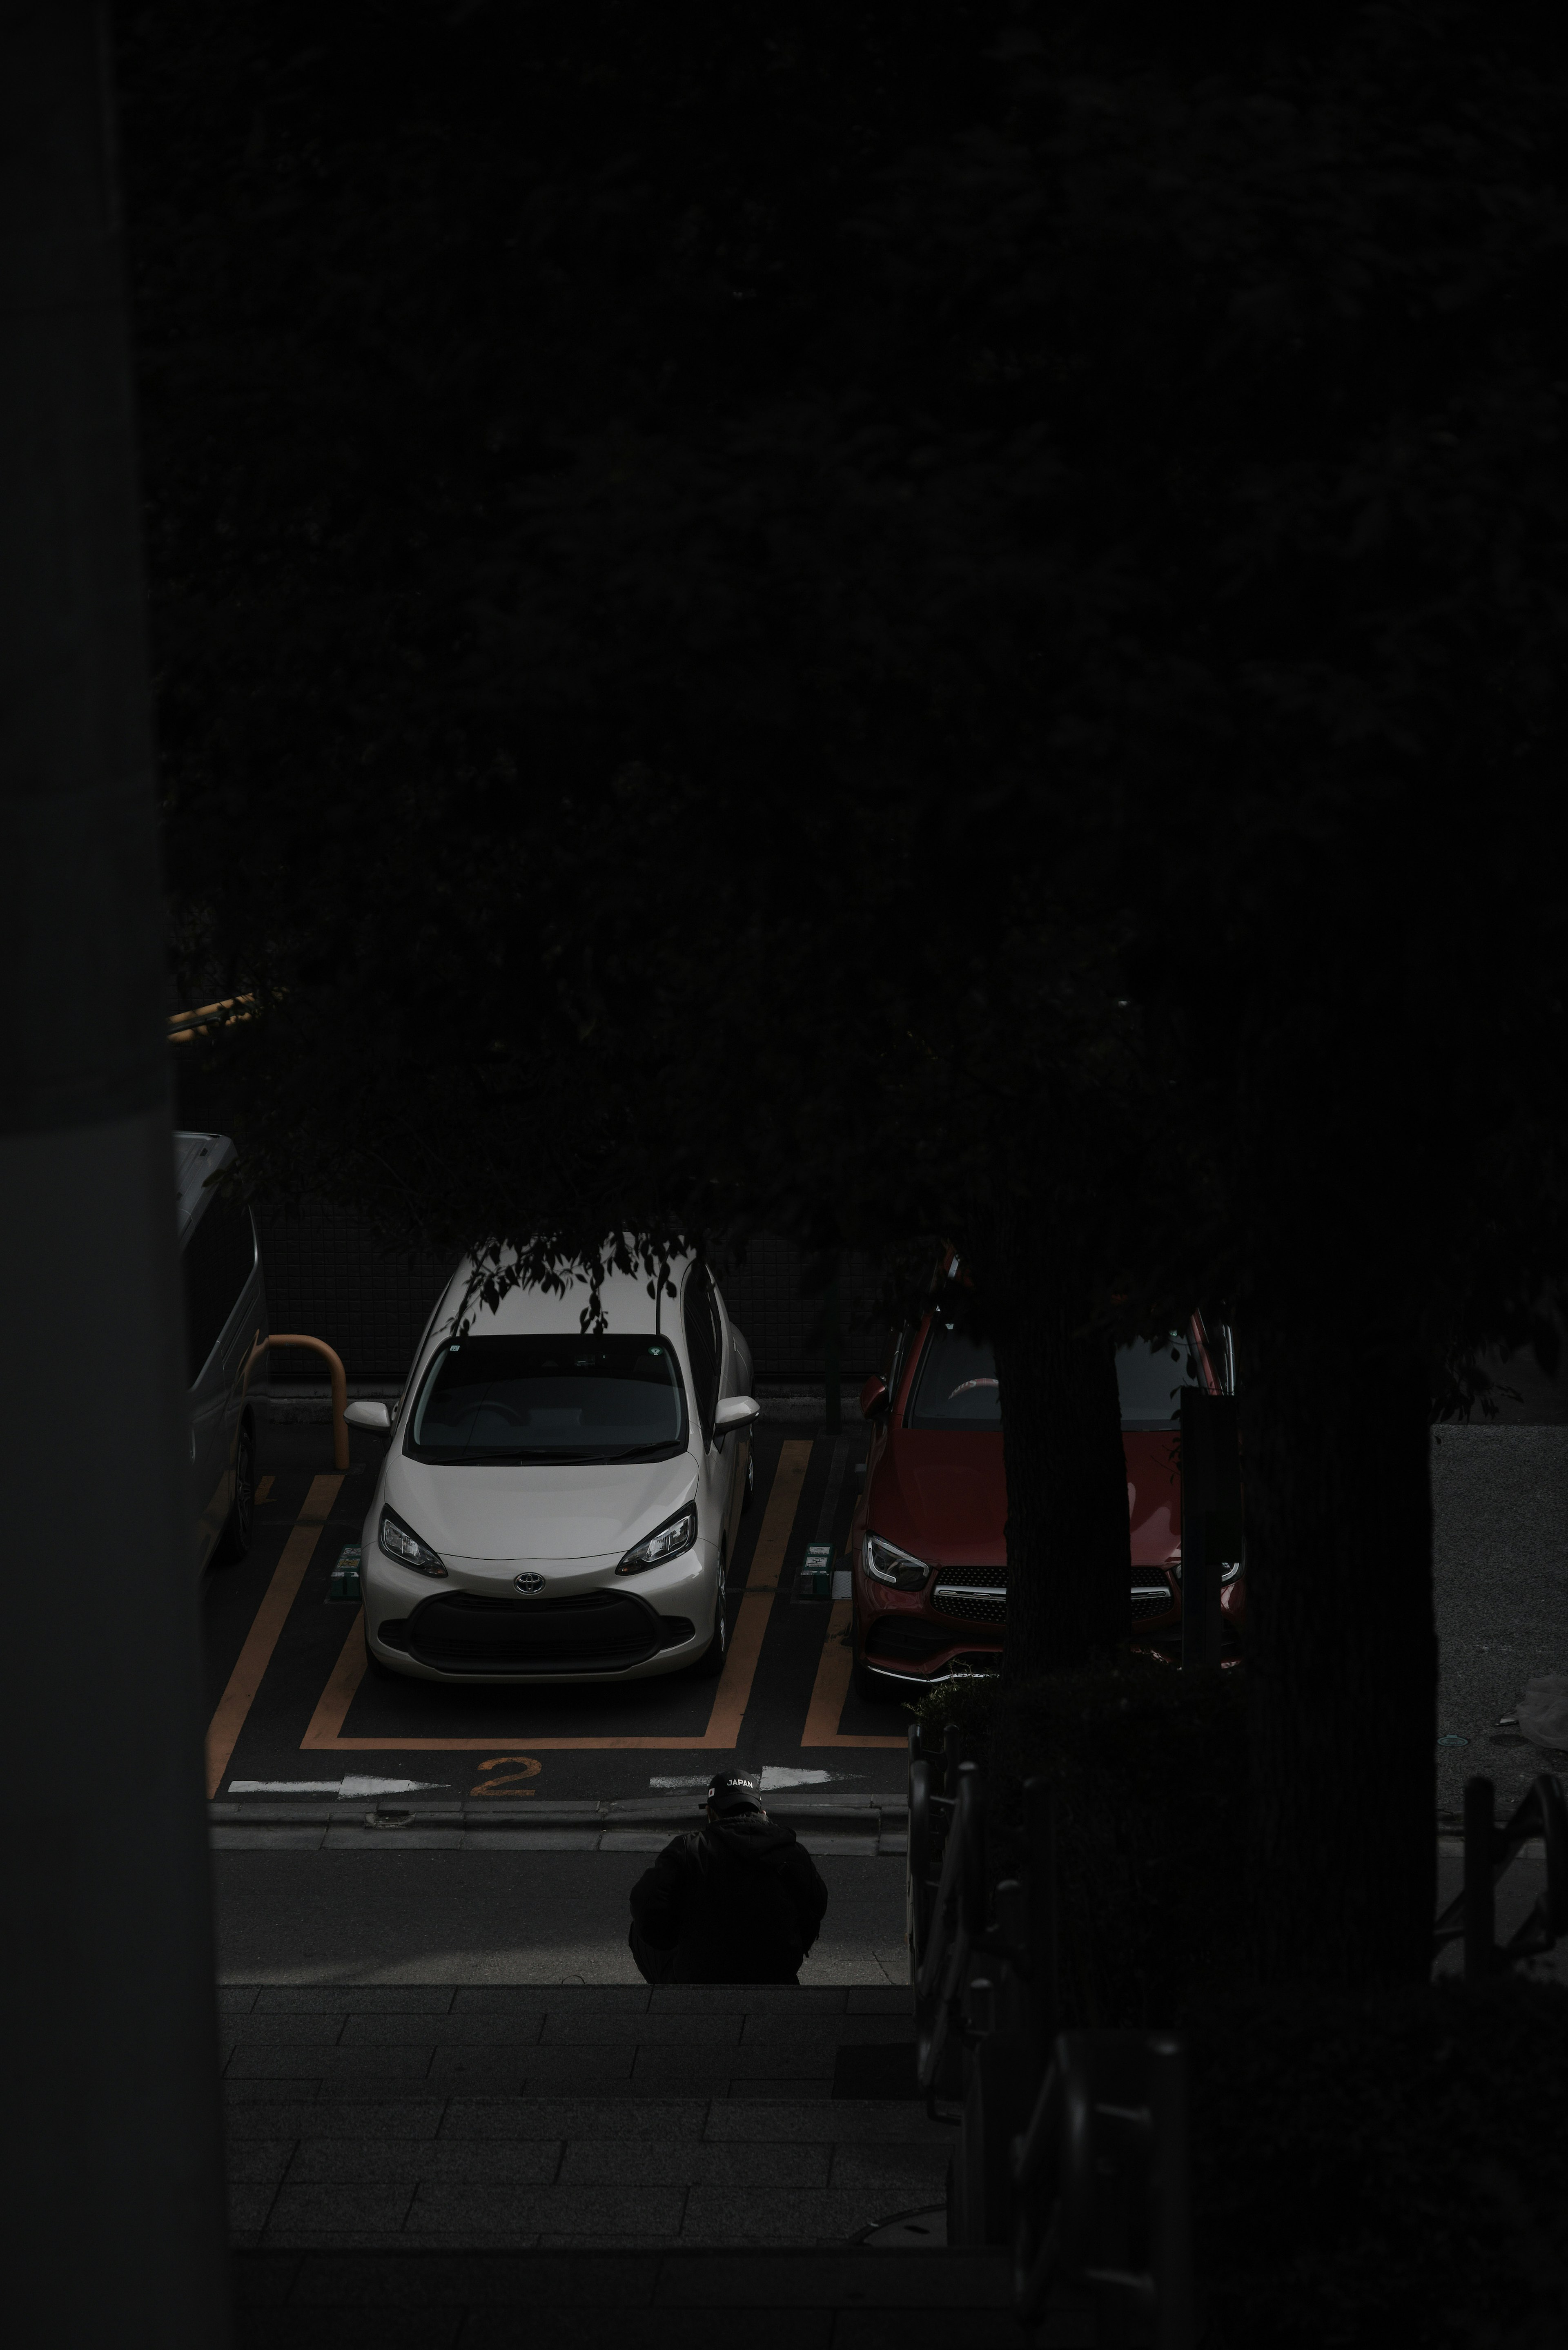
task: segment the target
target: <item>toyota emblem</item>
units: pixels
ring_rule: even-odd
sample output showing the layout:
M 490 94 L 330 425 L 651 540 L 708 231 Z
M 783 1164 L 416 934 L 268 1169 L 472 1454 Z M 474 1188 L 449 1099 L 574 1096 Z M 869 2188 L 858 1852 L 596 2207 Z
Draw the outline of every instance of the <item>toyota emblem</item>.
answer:
M 545 1577 L 539 1574 L 532 1571 L 518 1573 L 514 1579 L 515 1587 L 519 1593 L 531 1596 L 541 1592 L 545 1587 Z

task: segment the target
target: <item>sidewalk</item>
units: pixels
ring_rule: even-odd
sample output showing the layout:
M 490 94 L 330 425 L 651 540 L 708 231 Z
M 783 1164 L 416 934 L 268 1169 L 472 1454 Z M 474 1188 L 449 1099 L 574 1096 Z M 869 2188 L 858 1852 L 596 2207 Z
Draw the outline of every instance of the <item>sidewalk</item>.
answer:
M 1094 2340 L 1089 2311 L 1073 2301 L 1030 2330 L 1014 2320 L 1007 2252 L 945 2249 L 939 2218 L 930 2250 L 877 2249 L 856 2240 L 891 2216 L 942 2204 L 955 2128 L 929 2119 L 914 2091 L 909 1992 L 901 1987 L 429 1987 L 226 1988 L 221 1992 L 240 2350 L 675 2350 L 743 2334 L 748 2350 L 899 2350 L 939 2326 L 944 2350 L 1072 2350 Z
M 955 2131 L 929 2119 L 914 2092 L 909 1992 L 900 1989 L 757 1986 L 518 1988 L 491 1986 L 225 1990 L 221 1991 L 235 2242 L 289 2249 L 661 2247 L 744 2243 L 837 2248 L 894 2212 L 940 2201 Z

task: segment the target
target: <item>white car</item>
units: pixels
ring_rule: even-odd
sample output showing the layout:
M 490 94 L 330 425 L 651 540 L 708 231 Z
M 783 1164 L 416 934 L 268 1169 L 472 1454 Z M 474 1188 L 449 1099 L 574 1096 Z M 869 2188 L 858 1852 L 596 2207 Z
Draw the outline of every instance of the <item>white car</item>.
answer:
M 466 1333 L 458 1328 L 472 1263 L 460 1265 L 431 1320 L 400 1405 L 357 1401 L 347 1415 L 358 1426 L 390 1430 L 392 1438 L 363 1529 L 361 1580 L 370 1669 L 440 1680 L 626 1680 L 688 1669 L 718 1674 L 725 1654 L 724 1577 L 752 1482 L 752 1357 L 704 1263 L 688 1256 L 670 1266 L 676 1295 L 649 1296 L 647 1278 L 609 1274 L 602 1284 L 603 1334 L 582 1333 L 587 1283 L 568 1284 L 564 1295 L 515 1288 L 493 1312 L 472 1306 Z

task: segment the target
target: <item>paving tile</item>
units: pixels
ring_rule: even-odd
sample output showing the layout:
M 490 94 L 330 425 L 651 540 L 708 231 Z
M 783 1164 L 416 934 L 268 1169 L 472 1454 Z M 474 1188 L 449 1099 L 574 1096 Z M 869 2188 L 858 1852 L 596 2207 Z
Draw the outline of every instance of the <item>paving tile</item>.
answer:
M 864 2191 L 877 2196 L 888 2212 L 923 2201 L 940 2200 L 957 2132 L 948 2132 L 945 2141 L 927 2144 L 844 2144 L 835 2147 L 829 2183 L 836 2189 Z
M 432 2140 L 441 2127 L 445 2108 L 441 2100 L 388 2101 L 369 2108 L 362 2101 L 245 2105 L 231 2107 L 225 2117 L 225 2131 L 231 2150 L 254 2138 L 269 2143 L 286 2134 L 292 2138 L 363 2137 L 371 2130 L 380 2139 Z
M 710 2143 L 691 2139 L 620 2142 L 603 2138 L 567 2142 L 560 2173 L 560 2184 L 688 2184 L 711 2187 L 826 2189 L 829 2184 L 830 2147 L 786 2141 Z
M 303 2227 L 281 2223 L 268 2229 L 261 2240 L 265 2248 L 311 2255 L 348 2253 L 368 2256 L 414 2250 L 416 2256 L 425 2240 L 410 2238 L 401 2228 Z M 524 2249 L 523 2245 L 509 2239 L 504 2249 L 514 2251 Z
M 216 1988 L 218 2011 L 221 2016 L 246 2013 L 255 2005 L 260 1992 L 255 1986 L 218 1984 Z
M 347 2310 L 249 2309 L 242 2302 L 236 2316 L 235 2350 L 454 2350 L 464 2323 L 462 2310 L 421 2309 L 412 2311 L 392 2309 Z
M 387 1985 L 263 1986 L 255 1995 L 258 2012 L 275 2014 L 380 2013 L 444 2014 L 451 2009 L 454 1996 L 453 1987 L 441 1985 Z
M 843 1986 L 783 1984 L 763 1985 L 729 1984 L 653 1985 L 650 2001 L 650 2013 L 719 2013 L 776 2014 L 792 2017 L 844 2013 L 847 1999 L 854 1995 Z
M 307 2103 L 315 2100 L 319 2088 L 317 2077 L 243 2077 L 226 2074 L 220 2081 L 221 2096 L 225 2114 L 260 2104 Z
M 418 2035 L 439 2047 L 468 2045 L 500 2049 L 537 2043 L 545 2021 L 545 2010 L 530 2014 L 526 2011 L 489 2015 L 458 2012 L 421 2017 L 417 2025 Z M 414 2034 L 406 2015 L 355 2012 L 344 2021 L 342 2045 L 386 2045 L 409 2041 Z
M 580 2046 L 618 2043 L 686 2048 L 724 2047 L 740 2044 L 743 2017 L 739 2012 L 650 2012 L 631 2013 L 552 2010 L 545 2022 L 542 2043 L 546 2045 Z
M 906 1984 L 883 1986 L 851 1986 L 847 1994 L 846 2012 L 851 2015 L 875 2014 L 901 2015 L 912 2022 L 912 2002 L 910 1990 Z
M 832 2042 L 823 2043 L 803 2034 L 794 2037 L 745 2043 L 735 2052 L 730 2076 L 735 2082 L 796 2077 L 820 2077 L 830 2090 L 836 2051 Z
M 536 2008 L 542 2005 L 553 2012 L 596 2007 L 607 2012 L 644 2012 L 649 2005 L 649 1986 L 634 1984 L 597 1985 L 467 1985 L 458 1987 L 453 2005 L 456 2012 L 500 2012 L 511 2008 Z
M 451 2085 L 452 2094 L 472 2098 L 505 2093 L 509 2086 L 530 2095 L 615 2094 L 629 2087 L 634 2051 L 629 2046 L 624 2049 L 532 2049 L 515 2052 L 519 2062 L 504 2069 L 493 2061 L 487 2076 L 483 2052 L 442 2051 L 432 2069 L 432 2077 Z M 681 2083 L 667 2095 L 691 2094 L 694 2084 Z
M 347 2011 L 277 2014 L 261 2010 L 226 2020 L 223 2037 L 234 2045 L 291 2045 L 312 2049 L 337 2044 L 348 2020 Z M 410 2034 L 405 2024 L 402 2035 L 406 2040 Z
M 231 2189 L 237 2186 L 275 2186 L 281 2182 L 296 2147 L 293 2137 L 241 2137 L 228 2143 L 223 2170 Z
M 505 2184 L 554 2182 L 560 2168 L 561 2141 L 555 2139 L 390 2138 L 338 2137 L 302 2138 L 288 2169 L 289 2186 L 334 2182 L 382 2183 L 431 2179 Z
M 753 2076 L 731 2082 L 730 2097 L 751 2101 L 809 2102 L 831 2097 L 832 2079 L 829 2074 L 818 2074 L 808 2076 L 772 2079 Z
M 1054 2342 L 1048 2330 L 1043 2337 L 1002 2309 L 944 2309 L 940 2323 L 940 2350 L 1044 2350 Z M 834 2335 L 835 2350 L 909 2350 L 911 2315 L 907 2308 L 895 2308 L 846 2310 L 839 2313 Z M 1066 2340 L 1092 2343 L 1093 2334 L 1067 2336 Z M 917 2255 L 939 2262 L 943 2256 L 940 2253 Z
M 663 2308 L 747 2311 L 763 2309 L 879 2307 L 943 2313 L 940 2324 L 922 2338 L 946 2345 L 946 2312 L 971 2308 L 1011 2314 L 1012 2289 L 1011 2254 L 1005 2250 L 947 2250 L 943 2254 L 845 2250 L 791 2250 L 737 2251 L 734 2255 L 672 2250 L 660 2264 L 654 2305 Z
M 269 2235 L 303 2230 L 335 2234 L 400 2229 L 405 2219 L 415 2190 L 410 2183 L 402 2182 L 286 2186 L 279 2189 L 269 2220 Z
M 602 2259 L 602 2246 L 586 2247 L 575 2237 L 565 2247 L 547 2255 L 522 2261 L 493 2248 L 450 2250 L 424 2241 L 340 2256 L 324 2248 L 297 2262 L 288 2290 L 291 2300 L 299 2306 L 359 2306 L 389 2302 L 407 2306 L 443 2302 L 478 2308 L 493 2303 L 522 2303 L 532 2309 L 560 2305 L 574 2309 L 612 2307 L 626 2310 L 650 2305 L 660 2266 L 659 2258 Z
M 896 2014 L 845 2014 L 830 2019 L 807 2016 L 793 2020 L 771 2011 L 747 2013 L 742 2037 L 742 2047 L 794 2045 L 828 2052 L 826 2061 L 831 2068 L 833 2052 L 839 2046 L 872 2044 L 914 2041 L 914 2022 L 908 2012 Z
M 542 2231 L 537 2241 L 541 2251 L 580 2250 L 591 2242 L 595 2258 L 612 2253 L 620 2256 L 632 2252 L 662 2253 L 668 2251 L 670 2240 L 668 2236 L 628 2233 L 611 2233 L 587 2238 L 578 2235 Z
M 311 2050 L 309 2070 L 321 2081 L 355 2077 L 395 2081 L 421 2078 L 430 2072 L 433 2050 L 429 2044 L 383 2046 L 350 2049 L 332 2047 Z M 226 2069 L 226 2077 L 300 2078 L 306 2070 L 301 2060 L 307 2053 L 292 2044 L 286 2047 L 246 2046 L 236 2049 Z
M 336 2073 L 317 2082 L 316 2094 L 317 2103 L 358 2105 L 371 2107 L 427 2098 L 439 2106 L 445 2100 L 445 2086 L 428 2080 L 389 2074 L 373 2064 L 359 2070 L 357 2059 L 354 2069 Z
M 635 2094 L 670 2098 L 703 2094 L 712 2096 L 727 2095 L 737 2048 L 684 2050 L 654 2046 L 627 2052 L 636 2061 L 628 2065 L 628 2080 Z
M 683 2320 L 671 2313 L 643 2311 L 573 2314 L 551 2311 L 544 2317 L 530 2314 L 526 2338 L 529 2350 L 692 2350 L 691 2337 Z M 833 2313 L 824 2312 L 747 2312 L 745 2350 L 827 2350 L 833 2340 Z M 520 2338 L 515 2318 L 496 2312 L 471 2317 L 462 2338 L 464 2350 L 518 2350 Z
M 770 2241 L 815 2243 L 826 2238 L 843 2242 L 878 2216 L 860 2192 L 784 2188 L 718 2189 L 694 2185 L 689 2193 L 680 2233 L 682 2241 L 715 2244 L 742 2241 L 754 2243 Z
M 278 2191 L 276 2180 L 250 2183 L 230 2181 L 227 2190 L 228 2220 L 231 2230 L 254 2232 L 265 2229 Z
M 440 2131 L 443 2137 L 489 2139 L 541 2137 L 580 2142 L 598 2139 L 652 2138 L 663 2140 L 700 2140 L 709 2108 L 706 2100 L 587 2099 L 517 2097 L 482 2101 L 454 2096 L 447 2108 Z
M 684 2187 L 483 2188 L 466 2184 L 426 2182 L 416 2192 L 407 2222 L 409 2232 L 462 2234 L 479 2228 L 526 2227 L 568 2240 L 630 2233 L 669 2241 L 677 2236 L 688 2194 Z
M 712 2102 L 703 2135 L 710 2140 L 792 2138 L 838 2144 L 877 2140 L 940 2143 L 951 2147 L 958 2141 L 958 2131 L 929 2120 L 922 2106 L 911 2101 L 862 2101 L 828 2099 L 766 2101 L 753 2096 Z

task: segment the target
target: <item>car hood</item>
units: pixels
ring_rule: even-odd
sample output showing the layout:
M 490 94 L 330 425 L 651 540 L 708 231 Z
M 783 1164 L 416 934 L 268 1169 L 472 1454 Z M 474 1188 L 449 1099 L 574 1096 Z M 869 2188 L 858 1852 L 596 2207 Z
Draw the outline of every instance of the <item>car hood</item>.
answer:
M 1002 1438 L 990 1434 L 895 1430 L 874 1473 L 867 1504 L 867 1523 L 871 1531 L 935 1565 L 1000 1565 L 1005 1558 L 1006 1492 Z
M 656 1462 L 514 1467 L 483 1464 L 441 1464 L 416 1461 L 399 1452 L 389 1461 L 384 1499 L 421 1536 L 444 1556 L 479 1560 L 573 1559 L 618 1555 L 694 1496 L 697 1466 L 690 1453 Z

